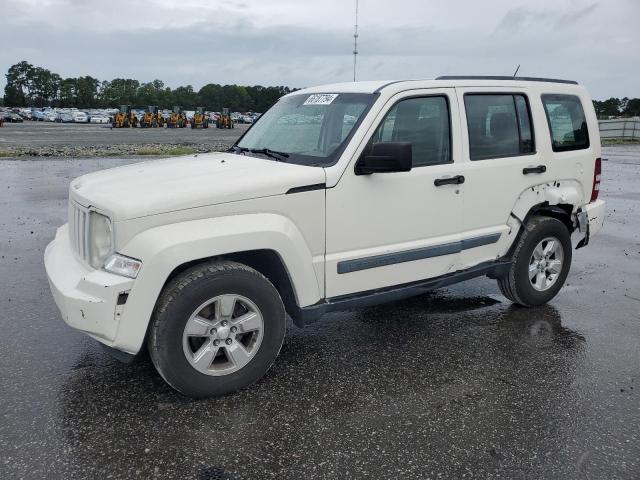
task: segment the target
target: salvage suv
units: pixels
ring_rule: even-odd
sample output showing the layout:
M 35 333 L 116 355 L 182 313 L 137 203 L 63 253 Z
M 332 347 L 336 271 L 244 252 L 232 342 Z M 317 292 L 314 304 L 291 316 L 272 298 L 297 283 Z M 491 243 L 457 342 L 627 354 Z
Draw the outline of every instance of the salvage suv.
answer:
M 287 315 L 300 327 L 315 321 L 328 312 L 405 298 L 478 276 L 495 278 L 504 297 L 527 308 L 545 304 L 559 292 L 568 274 L 572 257 L 572 235 L 575 231 L 580 249 L 604 224 L 604 202 L 598 199 L 601 163 L 598 125 L 588 92 L 575 82 L 549 79 L 486 77 L 441 77 L 436 80 L 344 83 L 306 89 L 284 96 L 249 129 L 229 151 L 139 163 L 84 175 L 69 184 L 69 223 L 59 228 L 45 252 L 45 264 L 53 295 L 66 324 L 92 336 L 120 358 L 130 359 L 146 345 L 159 374 L 174 388 L 189 396 L 202 397 L 232 392 L 261 379 L 278 354 L 285 336 Z

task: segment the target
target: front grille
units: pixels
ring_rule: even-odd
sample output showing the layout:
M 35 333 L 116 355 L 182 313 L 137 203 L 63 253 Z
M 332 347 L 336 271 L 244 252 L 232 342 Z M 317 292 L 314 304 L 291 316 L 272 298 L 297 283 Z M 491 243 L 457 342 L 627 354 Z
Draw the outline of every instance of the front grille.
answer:
M 71 246 L 75 254 L 86 263 L 89 263 L 89 210 L 70 200 L 69 203 L 69 233 Z

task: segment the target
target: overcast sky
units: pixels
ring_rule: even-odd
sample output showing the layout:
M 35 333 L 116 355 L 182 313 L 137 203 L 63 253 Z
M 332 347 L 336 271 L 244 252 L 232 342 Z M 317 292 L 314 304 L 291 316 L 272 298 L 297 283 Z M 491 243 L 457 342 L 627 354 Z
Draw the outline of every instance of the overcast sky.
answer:
M 190 84 L 197 89 L 208 83 L 283 85 L 298 87 L 351 80 L 355 0 L 0 0 L 1 37 L 0 70 L 4 75 L 9 66 L 23 59 L 65 76 L 91 75 L 100 79 L 128 77 L 148 82 L 158 77 L 171 87 Z M 520 63 L 520 75 L 575 79 L 587 86 L 597 100 L 615 96 L 640 97 L 640 0 L 478 0 L 360 0 L 360 39 L 357 78 L 362 80 L 377 79 L 426 78 L 447 74 L 511 75 Z

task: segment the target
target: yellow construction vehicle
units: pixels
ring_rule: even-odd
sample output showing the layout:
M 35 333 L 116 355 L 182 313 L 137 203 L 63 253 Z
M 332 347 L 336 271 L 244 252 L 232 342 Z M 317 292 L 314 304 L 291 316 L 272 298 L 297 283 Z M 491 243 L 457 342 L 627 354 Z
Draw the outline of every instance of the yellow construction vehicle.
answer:
M 164 123 L 164 118 L 161 113 L 159 113 L 158 107 L 154 106 L 149 106 L 143 115 L 140 121 L 140 128 L 149 128 L 162 127 Z
M 229 108 L 223 108 L 223 112 L 219 116 L 216 122 L 216 128 L 227 128 L 231 129 L 234 128 L 234 123 L 231 117 L 230 113 Z
M 138 127 L 138 119 L 135 112 L 127 105 L 122 105 L 119 110 L 119 112 L 114 115 L 114 119 L 112 123 L 112 128 L 121 128 Z
M 182 113 L 182 109 L 178 106 L 174 106 L 173 110 L 169 117 L 167 121 L 167 128 L 183 128 L 187 126 L 188 121 L 184 113 Z
M 193 129 L 201 127 L 202 128 L 208 128 L 208 119 L 204 112 L 204 107 L 198 107 L 191 120 L 191 128 Z
M 163 127 L 165 123 L 165 119 L 162 112 L 158 109 L 156 111 L 155 117 L 156 125 L 160 128 L 162 128 Z

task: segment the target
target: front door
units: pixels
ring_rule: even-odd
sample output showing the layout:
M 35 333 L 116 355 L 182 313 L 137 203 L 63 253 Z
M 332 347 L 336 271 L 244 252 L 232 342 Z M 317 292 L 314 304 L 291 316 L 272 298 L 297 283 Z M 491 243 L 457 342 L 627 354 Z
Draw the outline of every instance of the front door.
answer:
M 462 198 L 460 186 L 450 180 L 459 174 L 457 163 L 461 154 L 460 143 L 460 130 L 457 101 L 454 89 L 427 89 L 401 93 L 390 99 L 368 132 L 369 140 L 357 154 L 336 186 L 326 190 L 326 294 L 328 298 L 413 282 L 446 274 L 459 269 Z M 367 153 L 373 142 L 412 142 L 413 168 L 408 172 L 380 173 L 368 175 L 356 175 L 354 168 L 358 157 Z

